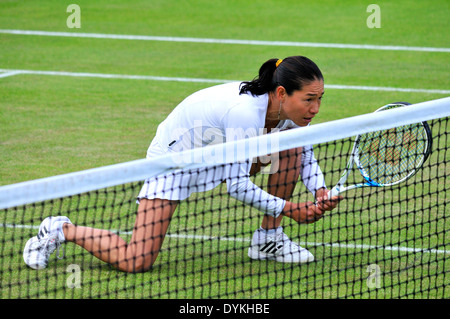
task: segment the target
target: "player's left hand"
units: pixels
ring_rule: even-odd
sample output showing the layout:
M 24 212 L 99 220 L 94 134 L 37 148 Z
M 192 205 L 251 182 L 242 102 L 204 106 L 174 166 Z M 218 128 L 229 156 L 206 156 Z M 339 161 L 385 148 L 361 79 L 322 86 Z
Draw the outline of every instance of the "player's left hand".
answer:
M 328 198 L 328 196 L 329 190 L 325 189 L 326 188 L 322 188 L 316 191 L 316 206 L 320 209 L 326 211 L 330 211 L 336 208 L 340 201 L 343 200 L 343 196 L 335 196 L 331 198 Z

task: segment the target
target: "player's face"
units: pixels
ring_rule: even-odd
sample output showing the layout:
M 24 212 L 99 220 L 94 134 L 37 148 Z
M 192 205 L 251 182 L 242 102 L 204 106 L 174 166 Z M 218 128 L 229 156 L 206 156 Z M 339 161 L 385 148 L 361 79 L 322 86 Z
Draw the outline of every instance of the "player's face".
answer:
M 316 80 L 306 85 L 304 85 L 302 89 L 294 91 L 291 95 L 285 95 L 283 106 L 283 110 L 284 116 L 291 120 L 296 124 L 300 126 L 307 126 L 318 113 L 320 106 L 322 97 L 324 93 L 324 85 L 323 80 Z

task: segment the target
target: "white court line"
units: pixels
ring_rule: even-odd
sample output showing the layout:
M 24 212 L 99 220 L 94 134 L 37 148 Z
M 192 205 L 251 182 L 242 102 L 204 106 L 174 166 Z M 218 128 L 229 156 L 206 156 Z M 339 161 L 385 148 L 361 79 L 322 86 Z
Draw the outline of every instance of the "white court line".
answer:
M 167 77 L 142 75 L 132 75 L 110 74 L 97 73 L 75 72 L 54 71 L 22 70 L 0 69 L 0 72 L 4 72 L 9 74 L 9 76 L 16 74 L 26 74 L 43 75 L 58 76 L 81 77 L 91 77 L 98 78 L 119 79 L 145 80 L 160 81 L 171 81 L 184 82 L 207 83 L 224 83 L 233 82 L 238 80 L 211 79 L 201 78 Z M 391 87 L 356 86 L 354 85 L 340 85 L 326 84 L 325 88 L 330 89 L 353 90 L 378 91 L 399 92 L 421 93 L 442 94 L 450 94 L 450 90 L 432 89 L 399 88 Z
M 58 76 L 81 77 L 108 78 L 106 79 L 123 79 L 142 80 L 165 81 L 191 82 L 206 83 L 219 83 L 234 82 L 230 80 L 216 79 L 194 78 L 172 77 L 155 76 L 139 75 L 132 75 L 112 74 L 96 73 L 76 72 L 54 71 L 25 70 L 0 69 L 0 72 L 7 72 L 11 73 L 16 72 L 16 74 L 22 74 L 43 75 Z
M 11 76 L 16 75 L 22 73 L 21 71 L 17 70 L 12 70 L 14 71 L 3 72 L 5 73 L 0 73 L 0 78 L 8 77 Z
M 354 244 L 331 243 L 309 242 L 299 242 L 300 245 L 307 246 L 321 246 L 341 249 L 368 250 L 382 250 L 403 252 L 420 253 L 446 254 L 450 254 L 449 250 L 434 249 L 416 248 L 396 246 L 390 246 Z M 251 242 L 251 238 L 229 237 L 214 237 L 202 235 L 176 234 L 167 234 L 166 237 L 175 238 L 195 240 L 215 240 L 222 241 L 245 242 Z M 40 226 L 28 225 L 0 224 L 0 227 L 5 228 L 34 229 L 39 229 Z M 132 231 L 123 231 L 111 230 L 112 232 L 123 235 L 131 235 Z
M 8 34 L 25 35 L 50 36 L 63 37 L 93 38 L 104 39 L 132 40 L 147 41 L 181 42 L 194 43 L 225 44 L 246 45 L 269 46 L 292 47 L 305 47 L 322 48 L 345 49 L 383 50 L 394 51 L 406 51 L 429 52 L 450 52 L 450 48 L 428 47 L 406 46 L 379 45 L 357 44 L 329 43 L 303 42 L 281 41 L 242 40 L 238 39 L 226 39 L 204 38 L 182 37 L 153 36 L 143 35 L 130 35 L 110 34 L 88 33 L 57 32 L 47 31 L 22 30 L 0 29 L 0 33 Z

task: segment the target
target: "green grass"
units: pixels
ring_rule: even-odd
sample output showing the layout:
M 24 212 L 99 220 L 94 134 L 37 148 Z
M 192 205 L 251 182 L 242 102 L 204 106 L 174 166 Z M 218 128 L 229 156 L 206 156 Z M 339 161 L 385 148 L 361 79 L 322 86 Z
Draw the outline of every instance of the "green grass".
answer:
M 317 223 L 306 226 L 284 221 L 285 232 L 295 241 L 304 242 L 317 259 L 314 263 L 302 266 L 250 261 L 246 255 L 250 237 L 261 221 L 261 214 L 229 198 L 224 187 L 194 197 L 180 206 L 171 225 L 161 253 L 153 269 L 145 274 L 127 274 L 118 272 L 75 245 L 65 244 L 66 258 L 50 264 L 46 270 L 32 271 L 25 267 L 21 254 L 25 241 L 37 231 L 27 228 L 0 228 L 0 298 L 355 298 L 450 298 L 447 254 L 441 254 L 329 246 L 316 243 L 449 249 L 449 222 L 445 215 L 448 198 L 445 193 L 450 174 L 448 151 L 433 154 L 429 166 L 420 176 L 424 183 L 408 182 L 407 187 L 383 191 L 351 191 L 338 210 Z M 381 29 L 368 29 L 366 23 L 368 2 L 327 0 L 304 3 L 296 1 L 134 1 L 76 1 L 81 9 L 82 29 L 68 29 L 66 25 L 68 0 L 18 1 L 0 1 L 0 29 L 8 29 L 234 39 L 439 47 L 450 47 L 448 13 L 449 1 L 379 1 L 382 22 Z M 0 186 L 143 158 L 159 124 L 184 97 L 211 84 L 35 75 L 16 75 L 0 79 Z M 0 34 L 0 69 L 17 69 L 240 80 L 253 79 L 261 63 L 270 58 L 301 54 L 312 58 L 322 70 L 326 84 L 332 84 L 449 90 L 448 53 L 185 43 L 71 38 Z M 97 195 L 68 198 L 41 206 L 29 206 L 0 212 L 0 224 L 38 225 L 42 219 L 57 212 L 66 214 L 76 223 L 126 232 L 132 231 L 136 206 L 133 198 L 141 185 L 137 183 L 125 190 L 119 187 Z M 316 123 L 368 113 L 385 104 L 396 101 L 420 102 L 445 97 L 441 94 L 327 89 Z M 338 179 L 339 168 L 345 166 L 346 157 L 329 162 L 323 159 L 331 148 L 317 150 L 316 155 L 325 171 L 337 170 L 325 176 L 330 185 Z M 367 287 L 367 266 L 376 263 L 382 271 L 382 288 L 375 289 Z M 81 288 L 68 289 L 66 268 L 73 263 L 82 268 Z M 244 238 L 240 241 L 175 237 L 186 235 Z M 299 185 L 296 200 L 310 200 L 303 186 Z M 449 149 L 449 137 L 442 137 L 437 149 Z M 449 132 L 448 122 L 434 131 Z M 378 206 L 383 201 L 391 203 L 384 209 Z M 255 181 L 264 185 L 263 175 Z M 211 194 L 218 198 L 211 203 Z

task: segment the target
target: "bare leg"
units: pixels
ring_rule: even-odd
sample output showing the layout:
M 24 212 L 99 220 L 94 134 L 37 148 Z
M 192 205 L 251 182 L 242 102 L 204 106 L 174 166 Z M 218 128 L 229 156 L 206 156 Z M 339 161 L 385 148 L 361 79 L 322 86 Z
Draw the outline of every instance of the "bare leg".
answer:
M 161 247 L 172 216 L 177 206 L 177 202 L 173 201 L 158 199 L 146 200 L 148 199 L 141 199 L 138 209 L 132 237 L 129 244 L 117 235 L 107 230 L 97 229 L 89 227 L 78 226 L 71 224 L 64 224 L 63 230 L 66 240 L 74 243 L 82 247 L 101 260 L 108 263 L 125 272 L 140 272 L 148 270 L 153 264 L 157 257 Z
M 273 195 L 282 198 L 286 200 L 290 199 L 296 186 L 300 174 L 301 166 L 301 161 L 302 147 L 299 148 L 283 151 L 279 153 L 279 160 L 278 171 L 269 176 L 268 187 L 268 192 Z M 283 216 L 281 215 L 277 218 L 268 215 L 264 215 L 261 225 L 262 228 L 267 229 L 273 229 L 280 226 Z

